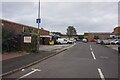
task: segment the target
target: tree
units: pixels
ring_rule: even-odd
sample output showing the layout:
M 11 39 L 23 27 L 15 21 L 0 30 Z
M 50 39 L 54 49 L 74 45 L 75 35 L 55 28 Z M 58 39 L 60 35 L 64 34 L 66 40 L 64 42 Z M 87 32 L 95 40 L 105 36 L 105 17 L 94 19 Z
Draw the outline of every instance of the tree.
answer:
M 76 28 L 75 30 L 74 26 L 68 26 L 67 30 L 67 34 L 69 37 L 69 38 L 74 35 L 77 35 Z

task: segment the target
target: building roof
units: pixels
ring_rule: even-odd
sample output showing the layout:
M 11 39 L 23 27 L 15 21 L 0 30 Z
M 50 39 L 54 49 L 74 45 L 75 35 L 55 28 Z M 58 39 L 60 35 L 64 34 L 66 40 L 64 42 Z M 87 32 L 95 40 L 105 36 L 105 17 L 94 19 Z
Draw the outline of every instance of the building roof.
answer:
M 0 22 L 4 23 L 5 22 L 11 23 L 17 25 L 19 25 L 19 27 L 27 27 L 35 29 L 39 29 L 32 26 L 27 25 L 23 25 L 23 24 L 10 21 L 2 19 L 0 19 Z M 42 28 L 39 30 L 41 31 L 50 32 L 46 30 L 45 30 Z M 3 23 L 3 25 L 4 25 L 4 24 Z
M 98 34 L 101 35 L 99 34 L 104 35 L 113 35 L 113 33 L 107 32 L 91 32 L 87 34 Z

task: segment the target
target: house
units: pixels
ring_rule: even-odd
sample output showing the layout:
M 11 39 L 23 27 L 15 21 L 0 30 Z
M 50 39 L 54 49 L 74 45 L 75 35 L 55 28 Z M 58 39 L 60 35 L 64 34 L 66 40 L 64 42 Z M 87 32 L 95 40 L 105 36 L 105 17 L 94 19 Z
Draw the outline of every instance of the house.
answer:
M 38 33 L 38 29 L 34 27 L 25 25 L 18 23 L 13 22 L 6 20 L 1 19 L 1 21 L 0 19 L 2 27 L 4 27 L 10 30 L 13 30 L 17 32 L 24 32 L 29 33 L 33 33 L 37 34 Z M 42 27 L 40 30 L 39 28 L 40 36 L 40 44 L 43 45 L 48 45 L 51 37 L 50 34 L 50 32 L 46 30 L 45 31 Z

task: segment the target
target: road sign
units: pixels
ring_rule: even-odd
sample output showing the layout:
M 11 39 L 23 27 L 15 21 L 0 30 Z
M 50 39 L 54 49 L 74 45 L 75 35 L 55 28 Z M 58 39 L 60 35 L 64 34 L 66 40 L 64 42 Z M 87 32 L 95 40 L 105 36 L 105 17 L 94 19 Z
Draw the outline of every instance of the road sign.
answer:
M 41 23 L 41 19 L 39 18 L 40 19 L 36 19 L 36 23 Z
M 24 36 L 24 43 L 31 43 L 31 36 Z

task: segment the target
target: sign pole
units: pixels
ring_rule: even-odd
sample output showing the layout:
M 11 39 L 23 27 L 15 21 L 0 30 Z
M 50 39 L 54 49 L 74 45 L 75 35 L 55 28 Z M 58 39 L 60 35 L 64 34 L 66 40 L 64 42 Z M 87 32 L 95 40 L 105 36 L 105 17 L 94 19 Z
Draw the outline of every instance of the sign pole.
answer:
M 39 43 L 40 39 L 40 33 L 39 29 L 40 25 L 40 0 L 39 0 L 38 11 L 38 19 L 36 21 L 38 24 L 38 34 L 37 45 L 37 49 L 39 53 L 40 41 Z

